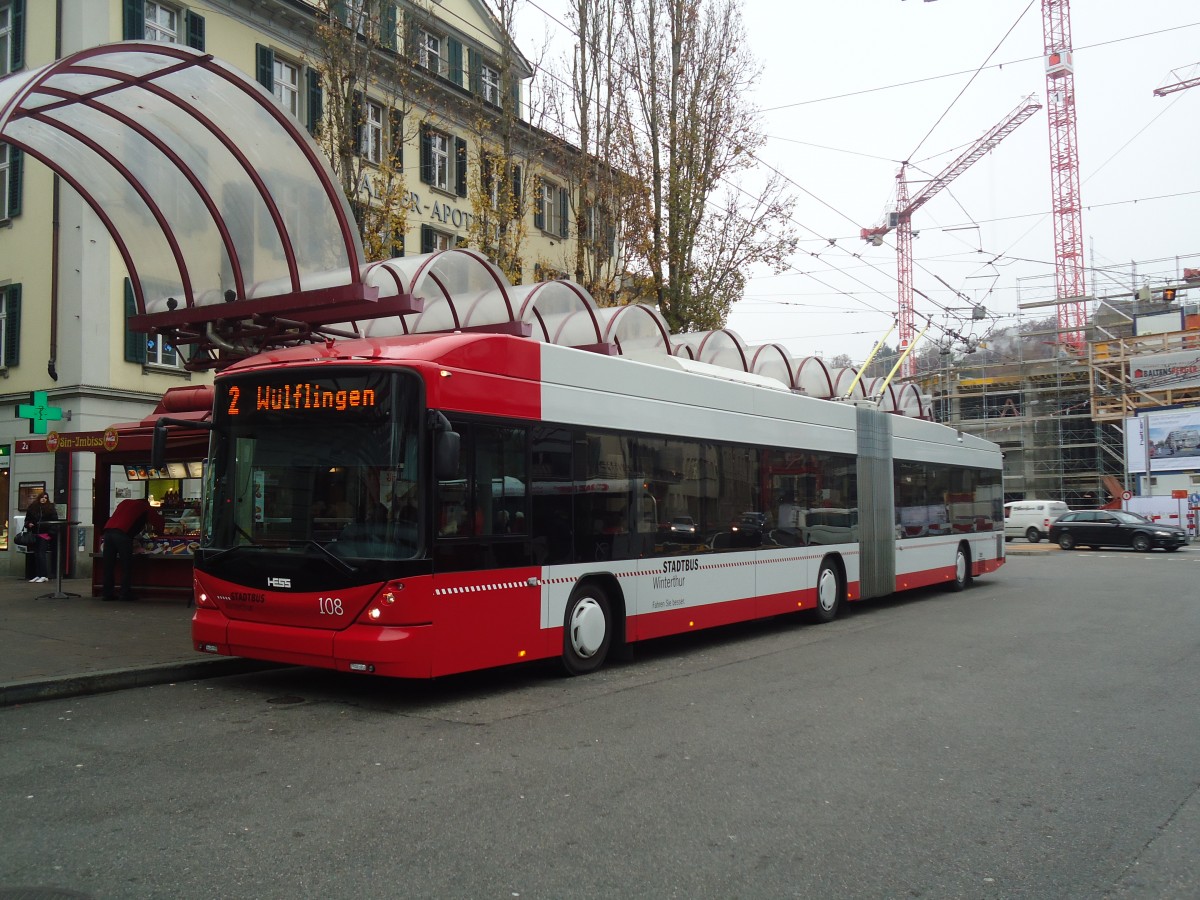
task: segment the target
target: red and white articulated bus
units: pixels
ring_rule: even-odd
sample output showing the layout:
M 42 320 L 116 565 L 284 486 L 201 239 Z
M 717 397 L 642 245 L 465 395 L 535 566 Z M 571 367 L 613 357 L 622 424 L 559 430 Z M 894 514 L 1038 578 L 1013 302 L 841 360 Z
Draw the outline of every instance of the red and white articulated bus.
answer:
M 200 547 L 195 556 L 194 646 L 203 652 L 419 679 L 554 657 L 573 675 L 595 670 L 616 645 L 790 612 L 828 622 L 844 603 L 940 583 L 957 590 L 1004 564 L 1000 451 L 994 444 L 934 423 L 793 393 L 772 380 L 669 357 L 652 364 L 498 334 L 444 333 L 342 341 L 265 353 L 233 365 L 218 375 Z

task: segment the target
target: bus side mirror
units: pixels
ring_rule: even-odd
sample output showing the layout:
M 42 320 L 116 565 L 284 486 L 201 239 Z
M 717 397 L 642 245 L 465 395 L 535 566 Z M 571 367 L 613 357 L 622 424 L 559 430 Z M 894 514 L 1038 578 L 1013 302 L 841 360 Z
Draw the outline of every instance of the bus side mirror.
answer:
M 154 425 L 151 450 L 150 465 L 154 468 L 163 468 L 166 453 L 167 437 L 167 430 L 166 423 L 160 418 Z
M 454 431 L 450 422 L 444 414 L 436 410 L 429 410 L 428 415 L 428 424 L 435 436 L 434 452 L 437 477 L 443 479 L 456 475 L 459 471 L 461 440 L 460 434 Z
M 439 478 L 443 479 L 457 475 L 459 469 L 461 440 L 459 433 L 452 431 L 442 431 L 437 434 L 435 447 L 437 472 Z

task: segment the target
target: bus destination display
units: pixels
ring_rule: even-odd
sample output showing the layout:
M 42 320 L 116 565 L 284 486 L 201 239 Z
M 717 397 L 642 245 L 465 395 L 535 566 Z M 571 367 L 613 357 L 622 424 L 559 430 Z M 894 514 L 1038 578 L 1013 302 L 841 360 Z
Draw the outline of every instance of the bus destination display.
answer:
M 386 417 L 390 403 L 390 379 L 385 375 L 369 373 L 318 377 L 295 377 L 266 381 L 243 381 L 221 385 L 222 400 L 217 407 L 232 420 L 241 421 L 267 416 L 275 420 L 329 419 L 350 416 L 357 420 Z

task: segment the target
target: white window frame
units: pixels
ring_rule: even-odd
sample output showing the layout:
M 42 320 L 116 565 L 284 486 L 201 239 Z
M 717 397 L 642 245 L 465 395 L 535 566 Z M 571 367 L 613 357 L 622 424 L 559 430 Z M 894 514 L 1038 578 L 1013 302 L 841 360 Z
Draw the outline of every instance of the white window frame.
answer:
M 0 0 L 0 78 L 10 73 L 12 64 L 11 57 L 11 52 L 13 36 L 12 5 L 4 0 Z
M 366 161 L 378 165 L 382 163 L 383 154 L 384 120 L 384 110 L 383 105 L 365 98 L 364 103 L 365 116 L 361 129 L 361 140 L 360 153 Z
M 10 179 L 10 150 L 8 144 L 0 144 L 0 221 L 7 221 L 10 199 L 9 195 Z
M 147 336 L 146 359 L 146 365 L 173 369 L 179 369 L 182 363 L 178 350 L 174 345 L 168 344 L 166 337 L 161 334 Z
M 452 249 L 456 246 L 456 239 L 453 235 L 430 227 L 430 231 L 433 236 L 434 242 L 434 252 Z
M 484 63 L 480 65 L 480 88 L 484 101 L 497 106 L 501 106 L 500 93 L 501 80 L 499 70 Z
M 441 190 L 447 191 L 451 190 L 450 178 L 451 174 L 451 138 L 448 134 L 432 129 L 429 133 L 433 177 L 431 185 Z
M 10 284 L 0 285 L 0 369 L 8 369 L 10 362 L 6 355 L 8 343 L 7 334 L 9 329 L 8 322 L 9 314 L 8 301 Z
M 299 119 L 301 110 L 300 106 L 301 88 L 301 66 L 277 55 L 274 58 L 273 91 L 279 105 L 295 118 Z
M 540 200 L 543 216 L 542 231 L 556 235 L 560 234 L 559 197 L 561 189 L 556 183 L 544 180 L 541 183 L 541 196 Z
M 182 12 L 176 7 L 153 0 L 145 0 L 145 40 L 165 43 L 176 44 L 180 43 L 180 25 L 182 18 Z M 167 23 L 159 20 L 164 17 L 168 18 Z
M 442 36 L 423 29 L 420 32 L 420 61 L 421 65 L 438 75 L 444 76 L 448 74 L 449 62 L 446 52 L 446 39 Z

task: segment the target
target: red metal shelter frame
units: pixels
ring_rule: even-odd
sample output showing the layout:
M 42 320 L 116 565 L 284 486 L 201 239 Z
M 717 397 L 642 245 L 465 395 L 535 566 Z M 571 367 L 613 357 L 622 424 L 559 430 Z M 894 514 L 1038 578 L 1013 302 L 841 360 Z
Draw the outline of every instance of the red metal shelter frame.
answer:
M 364 282 L 363 252 L 356 225 L 342 189 L 314 142 L 256 81 L 208 55 L 183 46 L 145 42 L 128 42 L 87 49 L 0 82 L 0 138 L 44 163 L 73 187 L 106 227 L 130 275 L 137 313 L 129 322 L 134 330 L 163 332 L 177 344 L 196 344 L 191 368 L 217 368 L 231 361 L 234 341 L 253 351 L 318 339 L 330 324 L 415 311 L 411 295 L 379 298 L 379 289 Z M 219 160 L 228 194 L 251 198 L 261 212 L 239 231 L 202 171 L 188 162 L 188 153 Z M 194 248 L 195 208 L 202 208 L 219 241 L 229 283 L 205 283 L 213 268 L 188 262 Z M 289 226 L 285 212 L 295 204 L 272 186 L 272 177 L 317 188 L 306 196 L 303 218 Z M 120 217 L 147 225 L 151 220 L 169 251 L 170 266 L 123 227 Z M 154 185 L 166 182 L 194 192 L 198 207 L 167 209 L 155 196 Z M 171 298 L 146 295 L 146 268 L 170 269 L 178 290 Z M 263 261 L 263 231 L 278 243 L 278 254 Z M 135 118 L 128 108 L 144 103 L 152 112 Z M 186 146 L 198 136 L 200 148 Z

